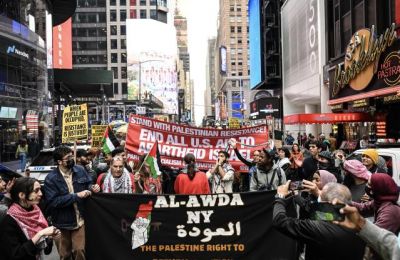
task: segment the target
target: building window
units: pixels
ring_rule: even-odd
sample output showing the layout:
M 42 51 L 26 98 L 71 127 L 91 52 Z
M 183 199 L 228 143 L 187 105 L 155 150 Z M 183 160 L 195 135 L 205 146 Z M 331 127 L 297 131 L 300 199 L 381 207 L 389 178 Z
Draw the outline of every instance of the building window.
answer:
M 235 27 L 234 26 L 230 26 L 230 32 L 233 33 L 235 32 Z
M 111 39 L 111 49 L 117 49 L 118 48 L 117 44 L 117 40 L 115 39 Z
M 113 67 L 111 68 L 113 72 L 113 77 L 114 79 L 118 79 L 118 67 Z
M 110 6 L 116 6 L 116 0 L 110 0 Z
M 126 63 L 127 61 L 127 54 L 125 53 L 121 53 L 121 63 Z
M 121 39 L 121 49 L 126 49 L 126 39 Z
M 122 6 L 126 6 L 126 0 L 120 0 L 120 5 Z
M 145 6 L 148 4 L 146 2 L 148 1 L 144 0 L 140 0 L 140 4 L 141 6 Z
M 122 88 L 122 94 L 124 95 L 128 94 L 128 92 L 127 83 L 123 83 L 121 84 Z
M 146 19 L 147 18 L 147 14 L 146 10 L 140 10 L 140 18 L 142 19 Z
M 126 21 L 126 16 L 127 18 L 126 14 L 126 10 L 120 10 L 120 21 Z
M 150 10 L 150 18 L 153 19 L 157 19 L 157 11 L 155 10 Z
M 113 83 L 113 92 L 114 94 L 118 94 L 118 83 Z
M 242 27 L 240 26 L 237 27 L 237 32 L 240 33 L 242 32 Z
M 120 28 L 120 34 L 122 35 L 126 35 L 126 26 L 125 25 L 121 25 Z
M 113 22 L 117 21 L 117 15 L 116 10 L 110 10 L 110 21 Z
M 111 27 L 110 25 L 110 34 L 113 35 L 117 35 L 117 26 L 116 25 L 112 25 Z
M 136 19 L 137 18 L 136 14 L 136 10 L 130 10 L 130 18 L 132 19 Z
M 150 6 L 156 6 L 157 4 L 157 0 L 150 0 Z
M 111 63 L 118 63 L 118 54 L 116 53 L 111 53 Z
M 127 77 L 127 67 L 121 67 L 121 77 L 122 79 L 126 79 Z

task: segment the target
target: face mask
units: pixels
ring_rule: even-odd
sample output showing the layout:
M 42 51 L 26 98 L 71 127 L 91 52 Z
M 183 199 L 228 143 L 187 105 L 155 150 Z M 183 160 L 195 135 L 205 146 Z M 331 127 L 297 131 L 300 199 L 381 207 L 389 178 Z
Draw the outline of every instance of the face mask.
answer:
M 325 163 L 319 162 L 318 166 L 320 166 L 318 168 L 322 170 L 327 170 L 329 167 L 329 163 Z
M 75 163 L 74 159 L 70 159 L 66 162 L 66 166 L 68 169 L 72 169 L 74 167 Z
M 374 195 L 370 187 L 366 186 L 365 187 L 365 191 L 368 196 L 372 198 L 373 198 Z

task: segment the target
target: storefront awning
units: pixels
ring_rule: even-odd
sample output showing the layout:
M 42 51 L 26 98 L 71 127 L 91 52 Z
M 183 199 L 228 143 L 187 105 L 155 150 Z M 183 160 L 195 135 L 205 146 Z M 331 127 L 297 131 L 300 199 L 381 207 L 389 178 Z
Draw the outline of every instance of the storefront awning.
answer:
M 296 114 L 284 116 L 284 124 L 288 125 L 301 124 L 334 124 L 338 123 L 357 122 L 370 122 L 375 121 L 371 115 L 367 113 L 321 113 L 319 114 Z

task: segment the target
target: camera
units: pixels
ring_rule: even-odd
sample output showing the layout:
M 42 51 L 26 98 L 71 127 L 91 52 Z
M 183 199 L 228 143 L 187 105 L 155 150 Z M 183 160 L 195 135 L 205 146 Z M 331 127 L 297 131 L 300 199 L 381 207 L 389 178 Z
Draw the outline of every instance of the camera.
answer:
M 303 185 L 302 181 L 293 181 L 295 182 L 291 182 L 289 188 L 291 190 L 301 190 L 303 189 Z
M 270 184 L 265 184 L 261 185 L 258 189 L 258 191 L 268 191 L 272 190 L 272 188 Z

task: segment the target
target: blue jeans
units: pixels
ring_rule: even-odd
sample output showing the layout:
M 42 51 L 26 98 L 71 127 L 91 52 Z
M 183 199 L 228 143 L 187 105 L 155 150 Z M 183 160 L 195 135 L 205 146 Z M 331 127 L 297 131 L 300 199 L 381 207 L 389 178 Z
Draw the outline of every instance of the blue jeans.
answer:
M 26 153 L 21 153 L 19 154 L 20 162 L 20 166 L 21 172 L 24 172 L 25 170 L 27 155 Z

